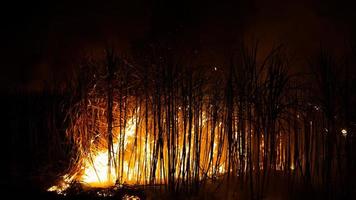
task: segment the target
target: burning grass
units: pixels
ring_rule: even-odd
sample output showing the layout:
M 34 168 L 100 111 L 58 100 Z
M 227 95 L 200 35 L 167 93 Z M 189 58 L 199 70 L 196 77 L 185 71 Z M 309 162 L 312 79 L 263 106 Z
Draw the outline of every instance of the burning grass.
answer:
M 63 178 L 62 183 L 49 189 L 61 192 L 67 188 L 69 183 L 75 181 L 79 182 L 86 186 L 93 187 L 109 187 L 113 186 L 117 183 L 126 184 L 147 184 L 153 182 L 155 184 L 161 184 L 166 182 L 165 178 L 168 173 L 167 169 L 168 157 L 167 152 L 162 152 L 159 160 L 151 158 L 157 157 L 158 140 L 160 140 L 154 130 L 150 129 L 153 125 L 153 119 L 148 119 L 148 127 L 146 127 L 142 118 L 144 113 L 140 107 L 128 109 L 124 115 L 127 120 L 120 125 L 120 111 L 116 110 L 119 107 L 117 102 L 114 102 L 113 119 L 114 119 L 113 132 L 112 156 L 113 160 L 109 163 L 107 134 L 105 104 L 100 104 L 101 101 L 92 100 L 85 113 L 82 114 L 68 131 L 68 136 L 72 138 L 75 143 L 78 150 L 78 157 L 67 174 Z M 188 137 L 188 131 L 184 136 L 179 133 L 184 133 L 183 120 L 183 111 L 181 107 L 178 107 L 176 121 L 177 128 L 175 149 L 176 153 L 175 164 L 174 169 L 177 169 L 174 175 L 177 179 L 188 170 L 188 173 L 194 173 L 194 163 L 187 165 L 187 159 L 195 157 L 194 148 L 200 148 L 199 160 L 202 160 L 199 167 L 200 171 L 199 177 L 210 177 L 225 173 L 225 167 L 226 151 L 221 150 L 226 144 L 226 140 L 218 138 L 218 134 L 214 135 L 208 134 L 209 123 L 205 112 L 202 113 L 200 121 L 199 128 L 191 127 L 192 131 L 189 136 L 195 138 L 194 130 L 207 133 L 199 135 L 202 143 L 197 147 L 185 144 Z M 214 128 L 217 133 L 223 131 L 222 122 L 219 122 Z M 163 150 L 167 148 L 166 144 L 163 144 Z
M 251 197 L 261 198 L 268 185 L 268 181 L 273 173 L 282 173 L 287 177 L 292 177 L 317 185 L 323 185 L 325 181 L 325 168 L 331 174 L 335 174 L 337 159 L 328 160 L 327 156 L 335 151 L 332 144 L 327 151 L 323 144 L 336 131 L 325 134 L 324 117 L 322 111 L 305 92 L 300 90 L 286 70 L 287 61 L 278 47 L 268 55 L 261 65 L 257 64 L 256 49 L 242 49 L 240 57 L 236 65 L 232 63 L 228 72 L 220 71 L 217 67 L 207 70 L 196 69 L 172 64 L 169 56 L 157 58 L 153 57 L 150 63 L 137 67 L 108 51 L 103 62 L 89 62 L 83 67 L 76 84 L 75 94 L 67 115 L 67 136 L 73 144 L 73 157 L 70 167 L 57 185 L 48 189 L 63 195 L 75 182 L 87 188 L 110 188 L 122 185 L 164 185 L 170 191 L 194 191 L 209 180 L 221 180 L 233 178 L 248 186 Z

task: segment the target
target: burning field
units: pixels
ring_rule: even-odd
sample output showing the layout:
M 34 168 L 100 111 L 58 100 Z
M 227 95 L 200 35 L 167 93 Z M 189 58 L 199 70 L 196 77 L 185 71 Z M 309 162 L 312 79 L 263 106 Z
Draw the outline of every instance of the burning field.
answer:
M 221 0 L 217 1 L 195 0 L 65 1 L 28 2 L 20 3 L 14 1 L 2 6 L 0 38 L 1 42 L 0 55 L 0 111 L 2 115 L 0 137 L 1 165 L 0 198 L 5 199 L 95 200 L 164 199 L 246 199 L 254 200 L 281 199 L 300 200 L 339 199 L 356 200 L 356 7 L 347 1 L 339 1 Z
M 158 198 L 184 197 L 195 196 L 201 198 L 231 198 L 251 198 L 262 199 L 264 195 L 276 195 L 269 183 L 280 184 L 284 191 L 289 191 L 293 194 L 302 191 L 295 199 L 311 192 L 303 187 L 313 188 L 314 195 L 345 181 L 350 173 L 349 162 L 352 126 L 348 126 L 342 118 L 330 119 L 325 115 L 330 108 L 315 100 L 311 92 L 300 86 L 298 77 L 292 77 L 287 70 L 287 64 L 281 47 L 270 52 L 261 64 L 257 61 L 256 54 L 257 49 L 244 47 L 241 51 L 241 56 L 235 60 L 228 69 L 216 67 L 206 68 L 197 68 L 174 64 L 171 55 L 165 55 L 161 57 L 147 57 L 151 62 L 133 62 L 121 57 L 110 48 L 101 59 L 85 61 L 72 81 L 69 94 L 65 99 L 65 137 L 70 147 L 68 168 L 60 173 L 56 182 L 46 190 L 65 198 L 85 198 L 89 197 L 121 199 L 136 199 L 155 198 L 152 194 L 165 193 Z M 291 194 L 281 193 L 283 199 Z M 315 62 L 316 70 L 320 63 Z

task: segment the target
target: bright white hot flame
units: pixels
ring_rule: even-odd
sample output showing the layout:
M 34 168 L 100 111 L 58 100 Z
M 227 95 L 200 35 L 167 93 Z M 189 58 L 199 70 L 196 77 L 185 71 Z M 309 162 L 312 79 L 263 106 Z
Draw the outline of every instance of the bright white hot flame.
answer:
M 101 187 L 110 186 L 114 185 L 117 179 L 116 171 L 114 165 L 111 165 L 111 172 L 109 177 L 108 174 L 108 152 L 106 148 L 98 153 L 92 158 L 92 163 L 90 158 L 85 158 L 84 165 L 84 174 L 80 177 L 80 181 L 90 186 L 95 187 Z M 125 130 L 124 145 L 124 149 L 133 142 L 133 138 L 135 134 L 136 128 L 136 124 L 133 116 L 128 120 L 126 129 Z M 124 174 L 128 174 L 128 162 L 124 160 Z M 118 139 L 113 145 L 114 151 L 118 149 L 119 147 Z M 129 179 L 133 177 L 129 176 L 126 178 Z M 114 156 L 116 153 L 114 152 Z

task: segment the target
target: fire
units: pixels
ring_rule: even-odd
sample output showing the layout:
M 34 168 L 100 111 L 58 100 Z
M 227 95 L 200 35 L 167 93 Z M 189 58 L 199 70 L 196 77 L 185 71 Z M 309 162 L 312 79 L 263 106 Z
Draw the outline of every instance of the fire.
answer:
M 102 187 L 114 185 L 114 181 L 116 180 L 116 176 L 117 175 L 113 174 L 109 177 L 108 176 L 108 152 L 104 150 L 104 151 L 98 153 L 93 159 L 93 164 L 90 163 L 89 159 L 84 160 L 85 166 L 84 173 L 80 178 L 79 180 L 87 185 L 95 187 Z M 115 167 L 111 166 L 111 171 L 115 171 Z
M 152 159 L 156 147 L 153 140 L 157 140 L 157 136 L 152 135 L 151 130 L 146 133 L 145 127 L 141 128 L 137 121 L 140 108 L 137 108 L 128 119 L 124 131 L 124 138 L 120 140 L 120 131 L 117 127 L 113 129 L 113 150 L 112 154 L 113 160 L 110 166 L 108 164 L 108 147 L 104 144 L 108 141 L 99 136 L 91 139 L 91 145 L 90 152 L 81 154 L 79 160 L 70 172 L 62 177 L 61 182 L 47 190 L 62 193 L 71 185 L 69 184 L 74 181 L 79 182 L 88 187 L 108 187 L 113 186 L 117 183 L 132 184 L 145 184 L 149 182 L 153 172 L 156 173 L 155 183 L 163 183 L 166 181 L 164 173 L 167 173 L 168 169 L 167 163 L 168 157 L 167 152 L 162 152 L 163 160 L 157 159 Z M 219 144 L 217 133 L 212 137 L 209 133 L 201 137 L 202 143 L 200 156 L 202 161 L 201 166 L 200 179 L 204 178 L 204 174 L 210 176 L 216 174 L 221 174 L 225 173 L 225 165 L 221 155 L 220 162 L 216 165 L 219 146 L 227 144 Z M 187 169 L 191 171 L 194 167 L 194 162 L 187 166 L 188 160 L 195 156 L 192 149 L 195 148 L 193 143 L 187 143 L 189 133 L 185 130 L 185 140 L 182 134 L 176 138 L 178 145 L 176 151 L 176 170 L 173 176 L 177 178 Z M 205 112 L 202 112 L 202 118 L 197 125 L 204 130 L 208 133 L 208 120 Z M 223 128 L 222 121 L 216 124 L 215 132 L 218 133 L 219 129 Z M 181 120 L 183 109 L 179 109 L 177 121 Z M 191 139 L 195 137 L 195 126 L 192 125 Z M 184 133 L 182 125 L 178 129 L 178 133 Z M 211 140 L 214 140 L 213 146 L 209 145 Z M 153 165 L 157 165 L 154 172 Z M 124 147 L 120 146 L 120 141 Z M 163 148 L 168 148 L 165 144 Z M 213 153 L 208 153 L 212 149 Z M 119 159 L 123 161 L 119 164 Z
M 227 165 L 228 143 L 224 121 L 220 118 L 213 119 L 208 107 L 189 124 L 183 117 L 188 113 L 181 106 L 177 107 L 174 120 L 175 128 L 167 122 L 167 118 L 163 117 L 159 123 L 151 116 L 147 116 L 146 108 L 140 110 L 139 106 L 131 106 L 123 113 L 119 111 L 119 107 L 116 103 L 113 110 L 112 139 L 111 148 L 108 142 L 107 119 L 105 108 L 105 103 L 99 101 L 88 105 L 87 112 L 79 116 L 71 127 L 69 136 L 73 138 L 78 150 L 78 159 L 73 162 L 71 167 L 68 171 L 56 185 L 49 188 L 48 191 L 53 191 L 63 195 L 74 181 L 86 187 L 96 187 L 105 188 L 120 184 L 167 184 L 170 177 L 179 181 L 186 181 L 194 176 L 200 180 L 223 175 L 228 171 L 238 170 L 247 171 L 247 160 L 240 166 Z M 282 142 L 283 138 L 279 138 L 277 147 L 278 155 L 278 164 L 284 160 L 285 156 L 279 153 L 283 149 Z M 242 149 L 248 147 L 247 135 L 244 144 L 239 145 L 240 151 L 246 154 Z M 261 156 L 265 147 L 262 134 L 260 146 Z M 237 142 L 240 136 L 235 131 L 232 135 Z M 256 136 L 251 128 L 251 139 Z M 278 165 L 278 170 L 282 170 L 283 166 Z M 164 112 L 160 114 L 164 117 L 168 113 Z M 262 162 L 258 168 L 263 169 Z
M 111 165 L 110 172 L 108 175 L 108 153 L 107 148 L 93 154 L 95 154 L 93 158 L 84 158 L 84 171 L 83 175 L 79 177 L 79 181 L 91 187 L 104 187 L 113 186 L 118 178 L 117 175 L 115 166 Z M 124 149 L 126 149 L 128 145 L 132 144 L 136 128 L 136 124 L 133 117 L 128 121 L 128 125 L 125 130 Z M 124 160 L 124 174 L 129 174 L 128 161 Z M 119 143 L 117 139 L 113 145 L 114 153 L 112 154 L 116 155 L 116 151 L 119 147 Z M 126 176 L 127 181 L 132 181 L 132 176 Z
M 68 188 L 70 187 L 70 182 L 72 182 L 74 178 L 75 174 L 74 176 L 70 176 L 67 174 L 63 176 L 62 179 L 58 185 L 55 185 L 49 188 L 47 191 L 56 192 L 59 194 L 65 194 L 64 191 Z

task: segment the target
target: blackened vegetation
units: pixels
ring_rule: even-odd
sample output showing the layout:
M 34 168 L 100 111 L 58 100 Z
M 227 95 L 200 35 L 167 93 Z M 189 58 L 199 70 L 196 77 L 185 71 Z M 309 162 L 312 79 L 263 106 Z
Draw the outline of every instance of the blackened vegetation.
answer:
M 107 50 L 103 60 L 86 60 L 81 68 L 76 79 L 65 93 L 70 95 L 64 98 L 67 116 L 64 127 L 76 123 L 78 116 L 88 114 L 86 108 L 94 103 L 93 98 L 102 99 L 106 106 L 107 126 L 108 166 L 115 166 L 117 177 L 117 183 L 123 183 L 125 130 L 129 109 L 135 109 L 138 114 L 135 120 L 138 127 L 144 127 L 145 143 L 135 143 L 135 145 L 144 145 L 144 152 L 133 152 L 133 159 L 145 166 L 139 174 L 147 178 L 143 184 L 147 186 L 160 183 L 160 188 L 176 197 L 186 197 L 193 194 L 203 198 L 238 198 L 261 199 L 279 196 L 286 199 L 301 198 L 351 199 L 355 197 L 356 141 L 355 91 L 356 81 L 355 73 L 351 73 L 354 66 L 354 55 L 340 61 L 324 50 L 309 61 L 310 72 L 302 75 L 292 75 L 288 70 L 291 64 L 282 47 L 274 48 L 262 61 L 257 59 L 257 45 L 250 47 L 243 46 L 230 58 L 228 66 L 195 66 L 177 58 L 171 49 L 156 45 L 152 45 L 139 52 L 135 59 L 128 59 L 116 54 L 114 50 Z M 89 140 L 97 134 L 82 130 L 80 134 L 81 153 L 90 148 Z M 113 153 L 113 124 L 119 126 L 119 149 Z M 77 155 L 79 146 L 73 146 L 70 156 Z M 117 119 L 113 117 L 114 105 L 119 114 Z M 281 181 L 283 186 L 279 192 L 275 185 Z M 68 138 L 75 139 L 72 133 L 67 129 Z M 66 139 L 56 140 L 47 141 L 53 144 Z M 224 191 L 223 196 L 210 191 Z M 73 163 L 78 162 L 74 156 L 69 162 Z M 148 145 L 152 145 L 152 152 L 148 152 Z M 58 110 L 53 110 L 53 116 L 57 115 Z M 149 137 L 154 140 L 152 144 L 148 142 Z M 51 136 L 56 133 L 49 128 Z M 56 120 L 51 116 L 45 120 Z M 49 149 L 58 147 L 54 144 Z M 179 147 L 181 139 L 183 146 Z M 55 136 L 61 138 L 60 133 Z

